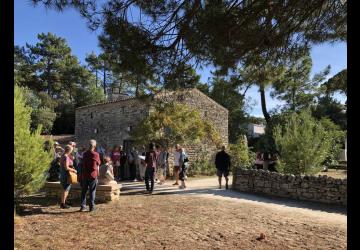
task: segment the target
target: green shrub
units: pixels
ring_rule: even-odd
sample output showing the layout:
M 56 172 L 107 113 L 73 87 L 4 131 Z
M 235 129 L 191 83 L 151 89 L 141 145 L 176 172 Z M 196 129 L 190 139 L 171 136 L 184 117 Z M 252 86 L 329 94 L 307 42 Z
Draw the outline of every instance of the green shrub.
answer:
M 346 136 L 346 132 L 341 130 L 340 126 L 337 125 L 328 118 L 322 118 L 320 121 L 322 126 L 324 127 L 328 134 L 330 139 L 331 139 L 331 145 L 327 155 L 323 164 L 327 166 L 334 166 L 338 165 L 339 156 Z
M 197 148 L 199 149 L 197 153 L 197 157 L 190 162 L 190 166 L 187 172 L 188 177 L 189 176 L 202 175 L 213 175 L 216 173 L 216 169 L 214 163 L 211 163 L 211 161 L 209 161 L 209 157 L 208 153 L 200 144 Z
M 313 118 L 308 111 L 303 111 L 299 114 L 293 113 L 283 126 L 278 125 L 274 131 L 274 137 L 276 145 L 280 154 L 281 165 L 277 168 L 285 173 L 297 174 L 309 174 L 316 173 L 321 170 L 321 165 L 329 154 L 331 143 L 331 136 L 321 124 L 321 123 Z
M 30 194 L 37 191 L 38 189 L 42 187 L 46 177 L 45 174 L 48 168 L 52 158 L 51 153 L 44 150 L 44 139 L 40 136 L 41 126 L 37 128 L 33 133 L 30 130 L 32 108 L 25 105 L 25 98 L 20 87 L 15 86 L 14 105 L 14 196 L 16 200 L 24 195 Z
M 230 144 L 230 148 L 229 153 L 231 158 L 231 162 L 233 173 L 235 169 L 240 168 L 250 168 L 254 163 L 255 157 L 255 153 L 249 150 L 247 143 L 247 142 L 244 137 L 240 137 L 237 142 L 236 144 Z

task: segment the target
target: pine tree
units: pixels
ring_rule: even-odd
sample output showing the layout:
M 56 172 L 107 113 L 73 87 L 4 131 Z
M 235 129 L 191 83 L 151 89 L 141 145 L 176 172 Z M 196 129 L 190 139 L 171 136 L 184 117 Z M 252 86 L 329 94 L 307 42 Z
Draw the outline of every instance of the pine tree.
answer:
M 302 111 L 300 114 L 292 113 L 284 126 L 276 126 L 274 133 L 274 137 L 276 145 L 280 154 L 280 158 L 283 169 L 279 169 L 285 173 L 298 174 L 296 175 L 308 173 L 310 174 L 315 173 L 321 170 L 321 165 L 329 154 L 332 140 L 331 136 L 321 123 L 311 117 L 310 113 L 306 111 Z
M 44 150 L 44 139 L 40 136 L 41 129 L 40 125 L 35 132 L 31 133 L 30 128 L 31 118 L 30 120 L 32 109 L 25 105 L 25 98 L 20 87 L 15 86 L 14 105 L 14 196 L 17 201 L 23 196 L 37 191 L 44 184 L 45 178 L 45 173 L 51 161 L 51 154 Z

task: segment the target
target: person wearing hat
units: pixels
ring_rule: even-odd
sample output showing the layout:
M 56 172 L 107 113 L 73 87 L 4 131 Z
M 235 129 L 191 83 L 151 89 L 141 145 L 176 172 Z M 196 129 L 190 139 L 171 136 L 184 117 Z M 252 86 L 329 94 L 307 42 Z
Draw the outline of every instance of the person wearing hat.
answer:
M 61 157 L 64 152 L 64 149 L 61 147 L 59 143 L 55 141 L 54 144 L 54 160 L 56 160 L 56 159 Z

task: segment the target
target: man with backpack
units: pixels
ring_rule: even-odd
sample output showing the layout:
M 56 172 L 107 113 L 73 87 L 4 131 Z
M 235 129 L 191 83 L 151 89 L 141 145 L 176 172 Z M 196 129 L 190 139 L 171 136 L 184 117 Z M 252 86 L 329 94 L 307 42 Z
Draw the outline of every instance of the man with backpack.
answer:
M 219 189 L 221 189 L 221 186 L 222 176 L 224 176 L 226 181 L 226 189 L 228 189 L 228 177 L 230 170 L 230 157 L 225 151 L 225 146 L 223 145 L 220 152 L 217 153 L 215 159 L 215 164 L 217 169 L 217 173 L 219 184 Z

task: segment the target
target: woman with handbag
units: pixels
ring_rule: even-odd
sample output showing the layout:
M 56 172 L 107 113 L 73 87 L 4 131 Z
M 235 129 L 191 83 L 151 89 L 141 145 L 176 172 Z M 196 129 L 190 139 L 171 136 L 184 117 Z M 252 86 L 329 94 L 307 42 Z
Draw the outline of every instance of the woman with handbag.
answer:
M 68 178 L 70 174 L 70 173 L 74 173 L 76 175 L 77 172 L 73 166 L 73 159 L 72 154 L 71 154 L 73 149 L 71 145 L 66 145 L 64 154 L 61 158 L 60 165 L 61 163 L 60 172 L 60 184 L 62 185 L 63 189 L 62 193 L 61 194 L 61 201 L 60 208 L 65 209 L 70 208 L 66 201 L 69 192 L 71 187 L 71 182 L 70 184 Z

